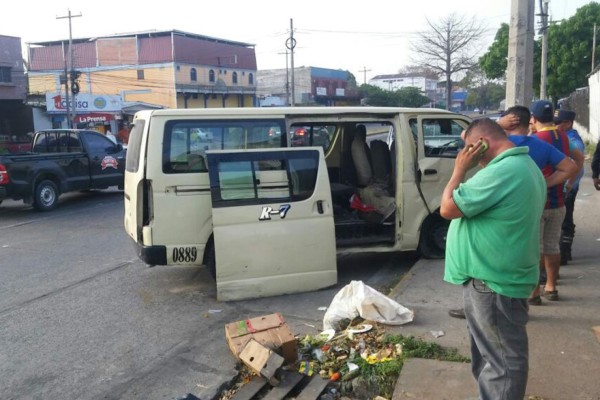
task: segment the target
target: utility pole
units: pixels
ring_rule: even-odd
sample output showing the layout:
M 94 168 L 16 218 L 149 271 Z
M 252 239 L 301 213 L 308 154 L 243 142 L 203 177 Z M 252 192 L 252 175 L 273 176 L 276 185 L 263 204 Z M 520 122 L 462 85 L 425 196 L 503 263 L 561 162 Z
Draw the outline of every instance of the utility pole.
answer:
M 363 73 L 363 83 L 366 84 L 366 72 L 370 72 L 372 70 L 370 69 L 366 69 L 366 66 L 364 66 L 362 70 L 360 70 L 358 71 Z
M 596 35 L 597 31 L 596 24 L 594 24 L 593 33 L 592 55 L 592 61 L 591 68 L 591 72 L 593 72 L 595 68 L 595 58 L 596 40 Z
M 540 0 L 540 4 L 541 28 L 539 32 L 542 36 L 541 70 L 540 89 L 540 99 L 545 100 L 547 99 L 546 89 L 547 85 L 547 69 L 548 47 L 548 6 L 549 0 Z
M 507 74 L 506 109 L 515 105 L 523 105 L 528 106 L 532 99 L 533 66 L 534 44 L 534 15 L 535 5 L 534 0 L 511 0 L 511 12 L 509 34 L 509 40 Z
M 293 36 L 294 29 L 293 28 L 293 19 L 290 19 L 290 37 L 286 41 L 286 47 L 290 50 L 291 54 L 291 107 L 295 106 L 295 89 L 294 68 L 294 50 L 296 46 L 296 41 Z
M 73 74 L 73 60 L 72 37 L 72 27 L 71 20 L 76 17 L 80 17 L 83 15 L 81 13 L 77 15 L 72 15 L 70 9 L 68 9 L 68 15 L 64 16 L 56 17 L 56 19 L 62 19 L 69 18 L 69 38 L 68 61 L 68 71 Z M 65 85 L 66 93 L 67 115 L 67 119 L 68 121 L 67 126 L 72 129 L 73 123 L 70 111 L 71 109 L 69 99 L 69 92 L 68 81 L 69 77 L 67 74 L 67 68 L 65 65 Z M 75 116 L 75 96 L 73 96 L 73 113 Z
M 277 53 L 280 54 L 285 54 L 286 58 L 286 105 L 289 106 L 290 104 L 290 83 L 288 61 L 288 52 L 287 50 L 283 53 Z

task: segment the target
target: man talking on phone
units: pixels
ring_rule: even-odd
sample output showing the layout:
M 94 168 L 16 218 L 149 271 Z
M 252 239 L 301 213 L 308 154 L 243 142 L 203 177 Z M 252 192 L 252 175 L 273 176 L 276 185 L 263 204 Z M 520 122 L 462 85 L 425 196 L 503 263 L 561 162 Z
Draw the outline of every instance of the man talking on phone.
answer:
M 480 399 L 522 399 L 525 395 L 528 376 L 528 340 L 526 330 L 528 315 L 527 299 L 538 283 L 539 271 L 539 228 L 546 197 L 546 185 L 541 171 L 528 155 L 528 147 L 515 147 L 498 124 L 484 117 L 473 122 L 463 134 L 465 147 L 457 156 L 453 173 L 443 192 L 440 212 L 443 217 L 452 221 L 448 230 L 444 281 L 463 286 L 464 309 L 471 343 L 472 373 L 478 384 Z M 479 164 L 482 168 L 464 183 L 466 172 Z

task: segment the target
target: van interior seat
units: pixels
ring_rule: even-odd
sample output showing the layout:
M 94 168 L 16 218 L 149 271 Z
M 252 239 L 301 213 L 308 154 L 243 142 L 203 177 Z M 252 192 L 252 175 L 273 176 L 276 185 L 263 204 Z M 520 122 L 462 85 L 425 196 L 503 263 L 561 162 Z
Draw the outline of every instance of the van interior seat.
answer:
M 372 161 L 373 176 L 376 181 L 381 182 L 389 183 L 390 176 L 392 171 L 392 166 L 390 150 L 387 144 L 381 140 L 378 139 L 371 141 L 370 145 Z
M 351 150 L 352 160 L 356 171 L 357 179 L 357 183 L 359 187 L 364 187 L 370 184 L 373 178 L 373 172 L 370 160 L 371 159 L 370 150 L 366 142 L 366 130 L 363 125 L 362 129 L 358 127 L 351 145 Z

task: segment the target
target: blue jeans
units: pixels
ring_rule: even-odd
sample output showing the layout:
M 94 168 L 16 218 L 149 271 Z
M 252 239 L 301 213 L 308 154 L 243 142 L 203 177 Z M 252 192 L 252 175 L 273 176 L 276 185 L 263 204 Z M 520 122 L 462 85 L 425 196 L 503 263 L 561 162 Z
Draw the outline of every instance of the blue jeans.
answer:
M 510 298 L 496 293 L 487 287 L 481 280 L 471 279 L 463 285 L 463 294 L 465 313 L 470 336 L 472 363 L 472 372 L 478 384 L 480 399 L 485 400 L 520 400 L 524 399 L 528 376 L 528 339 L 526 329 L 526 324 L 528 320 L 528 308 L 527 299 Z

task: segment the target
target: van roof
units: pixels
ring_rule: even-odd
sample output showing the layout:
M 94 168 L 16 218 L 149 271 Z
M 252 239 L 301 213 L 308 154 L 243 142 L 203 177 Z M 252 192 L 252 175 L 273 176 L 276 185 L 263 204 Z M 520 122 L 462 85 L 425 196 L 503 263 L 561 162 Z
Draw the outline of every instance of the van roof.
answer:
M 392 107 L 287 107 L 265 108 L 247 108 L 206 108 L 184 109 L 171 109 L 149 110 L 141 111 L 136 114 L 139 117 L 147 119 L 150 115 L 161 116 L 176 116 L 176 117 L 209 115 L 220 116 L 234 115 L 238 117 L 246 115 L 251 116 L 263 115 L 267 116 L 282 115 L 282 114 L 299 116 L 304 115 L 311 115 L 350 114 L 357 115 L 380 114 L 413 113 L 422 114 L 456 114 L 446 110 L 431 108 L 414 108 Z

